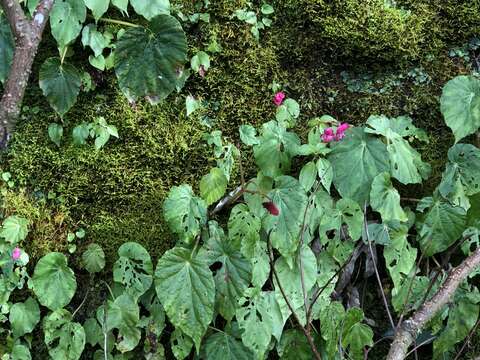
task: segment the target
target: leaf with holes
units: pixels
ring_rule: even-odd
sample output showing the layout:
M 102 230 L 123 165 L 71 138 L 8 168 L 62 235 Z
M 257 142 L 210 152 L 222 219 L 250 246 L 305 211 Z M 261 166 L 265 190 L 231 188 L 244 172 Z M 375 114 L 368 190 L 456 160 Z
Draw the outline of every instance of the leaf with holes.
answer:
M 98 31 L 96 25 L 90 24 L 83 28 L 82 35 L 82 43 L 84 47 L 89 46 L 94 52 L 95 57 L 99 57 L 102 53 L 104 49 L 110 45 L 111 38 L 102 34 L 102 33 Z
M 211 221 L 209 224 L 209 237 L 207 242 L 202 249 L 202 255 L 207 261 L 209 265 L 220 263 L 221 267 L 214 272 L 215 285 L 216 291 L 216 307 L 218 312 L 228 321 L 232 320 L 236 312 L 238 300 L 243 294 L 250 283 L 251 277 L 251 268 L 250 263 L 240 252 L 240 245 L 225 236 L 223 231 L 216 222 Z
M 129 28 L 117 42 L 114 54 L 115 70 L 121 90 L 131 100 L 135 100 L 140 97 L 145 97 L 152 103 L 157 103 L 167 97 L 175 88 L 180 75 L 177 71 L 185 63 L 187 48 L 186 37 L 179 22 L 175 18 L 168 15 L 159 15 L 152 20 L 147 28 L 141 27 Z
M 126 293 L 130 294 L 135 300 L 137 299 L 149 289 L 153 281 L 153 265 L 149 253 L 139 244 L 132 242 L 126 242 L 118 250 L 119 259 L 115 263 L 113 269 L 113 275 L 114 281 L 124 286 Z
M 40 69 L 39 80 L 39 85 L 44 95 L 51 106 L 62 118 L 75 103 L 80 90 L 81 82 L 81 78 L 77 69 L 73 66 L 64 62 L 62 65 L 59 58 L 48 58 L 43 64 Z
M 253 355 L 248 348 L 245 347 L 242 342 L 225 332 L 218 332 L 209 336 L 206 340 L 202 348 L 203 358 L 211 360 L 249 360 L 253 358 Z
M 457 76 L 446 84 L 443 89 L 442 95 L 440 100 L 441 110 L 446 123 L 452 130 L 455 136 L 456 143 L 467 136 L 476 132 L 480 126 L 480 80 L 473 76 Z
M 254 254 L 254 250 L 256 243 L 261 239 L 259 234 L 261 226 L 261 219 L 250 211 L 247 205 L 243 204 L 238 204 L 231 210 L 228 225 L 228 237 L 236 246 L 240 246 L 241 252 L 246 258 L 251 258 Z
M 48 352 L 52 359 L 73 360 L 78 360 L 83 352 L 85 345 L 85 331 L 81 325 L 72 321 L 72 316 L 66 309 L 60 309 L 53 312 L 43 319 L 43 323 L 44 339 L 48 349 Z
M 207 207 L 204 201 L 194 195 L 193 191 L 189 185 L 182 185 L 177 187 L 173 187 L 170 191 L 169 195 L 165 201 L 163 207 L 165 219 L 171 230 L 180 237 L 181 240 L 190 243 L 200 232 L 202 227 L 206 224 L 207 218 Z
M 4 14 L 0 12 L 0 76 L 0 81 L 3 85 L 6 81 L 9 73 L 13 58 L 14 50 L 15 45 L 13 36 L 8 22 Z
M 50 24 L 53 37 L 55 38 L 60 48 L 64 48 L 75 40 L 82 30 L 82 25 L 86 18 L 86 8 L 83 0 L 55 0 L 50 16 Z
M 430 166 L 422 161 L 421 156 L 404 138 L 407 137 L 416 137 L 423 140 L 426 137 L 423 131 L 416 128 L 413 124 L 411 118 L 403 116 L 396 118 L 390 119 L 383 115 L 381 116 L 370 116 L 367 122 L 368 127 L 365 130 L 366 132 L 384 136 L 387 140 L 387 150 L 390 161 L 391 172 L 392 176 L 404 184 L 421 183 L 422 179 L 426 179 L 430 172 Z
M 383 221 L 397 220 L 404 222 L 408 220 L 406 213 L 403 210 L 400 204 L 400 195 L 397 190 L 393 187 L 389 172 L 385 172 L 378 175 L 375 178 L 372 183 L 372 188 L 370 194 L 371 204 L 371 208 L 380 213 Z
M 334 229 L 338 234 L 343 231 L 342 225 L 347 225 L 348 229 L 348 235 L 355 241 L 359 239 L 362 233 L 362 229 L 364 220 L 363 213 L 359 205 L 354 201 L 350 199 L 341 199 L 335 204 L 335 208 L 326 209 L 320 221 L 319 233 L 323 244 L 327 241 L 326 232 Z M 344 237 L 347 234 L 343 234 Z
M 177 327 L 172 334 L 170 338 L 170 342 L 172 351 L 174 355 L 177 360 L 182 360 L 186 358 L 190 353 L 193 346 L 192 340 L 187 336 Z
M 327 158 L 333 166 L 334 177 L 333 182 L 340 195 L 344 198 L 349 198 L 356 201 L 361 204 L 368 200 L 372 181 L 379 173 L 390 170 L 389 162 L 385 144 L 375 137 L 369 134 L 365 133 L 363 128 L 354 128 L 348 130 L 344 139 L 333 146 L 332 151 Z
M 192 338 L 198 351 L 200 347 L 201 340 L 213 318 L 215 298 L 215 281 L 206 261 L 198 256 L 193 258 L 191 250 L 179 247 L 175 247 L 164 254 L 159 261 L 155 273 L 155 285 L 157 294 L 171 323 L 182 330 L 185 334 Z

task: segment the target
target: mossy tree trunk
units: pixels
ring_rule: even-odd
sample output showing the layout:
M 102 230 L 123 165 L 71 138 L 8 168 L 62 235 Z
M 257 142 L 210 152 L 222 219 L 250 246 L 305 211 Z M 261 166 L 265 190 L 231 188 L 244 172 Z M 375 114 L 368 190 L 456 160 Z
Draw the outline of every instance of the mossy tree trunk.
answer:
M 21 105 L 28 82 L 29 77 L 32 69 L 32 65 L 40 43 L 50 11 L 53 6 L 54 0 L 42 0 L 35 9 L 32 20 L 27 19 L 22 8 L 17 0 L 0 0 L 1 5 L 9 22 L 13 34 L 15 38 L 15 50 L 12 64 L 0 103 L 0 148 L 6 148 L 11 135 L 14 130 L 17 119 L 20 113 Z

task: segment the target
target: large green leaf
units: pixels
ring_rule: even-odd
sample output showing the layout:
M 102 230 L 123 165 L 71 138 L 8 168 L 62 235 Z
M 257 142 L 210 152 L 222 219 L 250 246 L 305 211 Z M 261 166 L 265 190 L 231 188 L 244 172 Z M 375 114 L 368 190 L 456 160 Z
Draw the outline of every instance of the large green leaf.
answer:
M 425 198 L 419 204 L 417 210 L 424 212 L 428 207 L 428 211 L 423 216 L 419 217 L 419 230 L 418 235 L 421 249 L 426 256 L 430 256 L 445 250 L 457 240 L 459 239 L 465 229 L 466 221 L 466 212 L 463 208 L 453 206 L 449 203 L 439 198 Z
M 13 215 L 6 218 L 3 223 L 0 232 L 0 237 L 3 237 L 8 243 L 15 244 L 25 239 L 28 233 L 28 228 L 29 222 L 27 219 L 14 215 Z
M 476 132 L 480 126 L 480 80 L 472 76 L 458 76 L 448 82 L 444 87 L 440 102 L 441 104 L 441 111 L 444 117 L 446 123 L 452 130 L 455 136 L 456 143 L 467 136 Z
M 189 185 L 182 185 L 177 187 L 173 187 L 170 191 L 169 195 L 163 205 L 165 219 L 171 230 L 180 237 L 181 240 L 187 242 L 191 242 L 200 232 L 203 225 L 205 225 L 207 218 L 207 207 L 204 201 L 194 195 L 193 191 Z
M 313 357 L 312 351 L 306 338 L 303 332 L 299 330 L 295 329 L 290 329 L 285 331 L 282 335 L 281 339 L 277 346 L 277 351 L 279 355 L 281 360 L 311 360 Z
M 56 0 L 50 14 L 50 22 L 52 34 L 56 40 L 60 48 L 63 48 L 73 42 L 80 33 L 82 29 L 82 25 L 86 18 L 86 8 L 83 0 Z
M 320 220 L 320 227 L 319 231 L 320 237 L 323 243 L 327 241 L 326 231 L 335 230 L 338 234 L 343 230 L 341 225 L 346 224 L 348 228 L 348 235 L 355 241 L 359 239 L 362 233 L 362 230 L 364 219 L 363 213 L 359 205 L 354 201 L 350 199 L 341 199 L 335 204 L 335 208 L 325 205 L 324 212 Z
M 77 286 L 74 273 L 67 265 L 67 260 L 64 254 L 53 252 L 41 258 L 36 265 L 32 279 L 33 285 L 33 290 L 39 301 L 43 305 L 54 311 L 63 307 L 69 303 L 75 292 Z
M 203 176 L 201 180 L 199 185 L 200 189 L 200 193 L 202 197 L 208 205 L 212 204 L 220 199 L 224 195 L 228 185 L 228 181 L 224 173 L 221 169 L 215 167 L 210 170 L 209 174 Z
M 48 348 L 48 352 L 52 359 L 73 360 L 79 360 L 85 346 L 85 333 L 83 328 L 80 324 L 73 322 L 71 314 L 66 309 L 59 309 L 46 317 L 43 321 L 43 329 L 45 337 L 45 342 Z
M 8 76 L 13 58 L 14 48 L 15 45 L 13 36 L 8 22 L 4 14 L 0 12 L 0 75 L 0 83 L 4 84 Z
M 392 176 L 404 184 L 417 183 L 421 183 L 423 179 L 427 178 L 430 172 L 430 166 L 422 161 L 419 153 L 403 138 L 408 137 L 416 137 L 423 140 L 426 139 L 425 133 L 414 126 L 411 118 L 403 116 L 394 119 L 390 119 L 385 116 L 370 116 L 366 124 L 371 127 L 365 129 L 366 132 L 381 135 L 385 137 L 387 141 L 387 151 L 389 156 Z
M 138 299 L 143 294 L 151 287 L 153 280 L 153 265 L 149 253 L 139 244 L 132 242 L 128 242 L 123 244 L 118 250 L 119 259 L 114 263 L 113 272 L 114 281 L 123 285 L 125 288 L 126 293 L 130 294 L 134 299 Z
M 139 308 L 135 299 L 130 295 L 125 292 L 113 301 L 109 301 L 107 305 L 106 324 L 106 330 L 109 331 L 113 329 L 118 329 L 119 331 L 118 337 L 121 341 L 117 343 L 117 349 L 123 353 L 133 350 L 139 343 L 141 336 L 141 332 L 139 328 Z
M 86 7 L 90 9 L 91 10 L 96 21 L 107 11 L 110 3 L 110 0 L 84 0 Z
M 13 347 L 12 349 L 11 356 L 11 360 L 32 360 L 29 348 L 27 346 L 20 343 L 16 343 Z
M 270 238 L 273 246 L 284 256 L 288 256 L 294 253 L 298 246 L 301 225 L 304 217 L 305 209 L 307 202 L 307 197 L 305 191 L 298 181 L 294 178 L 289 176 L 282 176 L 275 179 L 275 188 L 269 193 L 269 197 L 280 211 L 278 216 L 269 215 L 265 221 L 265 227 L 270 233 Z
M 149 1 L 141 0 L 129 0 L 136 13 L 141 15 L 145 17 L 146 19 L 150 20 L 156 16 L 162 14 L 170 14 L 170 4 L 169 0 L 147 0 Z
M 216 306 L 219 313 L 226 319 L 230 321 L 235 315 L 238 304 L 238 300 L 243 294 L 250 283 L 251 277 L 251 268 L 250 263 L 240 252 L 240 246 L 230 239 L 225 237 L 223 230 L 219 227 L 217 223 L 213 221 L 209 223 L 209 238 L 202 251 L 210 266 L 216 263 L 221 263 L 221 268 L 217 269 L 214 274 L 216 293 Z
M 296 155 L 301 142 L 295 133 L 287 132 L 285 128 L 281 126 L 275 121 L 271 121 L 263 125 L 262 130 L 262 135 L 259 139 L 259 144 L 254 146 L 254 154 L 256 163 L 265 176 L 274 178 L 289 172 L 292 157 Z
M 152 20 L 148 28 L 136 27 L 128 29 L 117 42 L 115 52 L 115 70 L 121 90 L 131 101 L 139 97 L 146 97 L 151 103 L 157 103 L 169 95 L 175 88 L 179 75 L 177 71 L 185 63 L 187 47 L 186 37 L 179 22 L 174 18 L 168 15 L 159 15 Z
M 383 221 L 397 220 L 404 222 L 408 220 L 407 216 L 400 205 L 400 195 L 397 190 L 393 187 L 390 176 L 390 175 L 387 171 L 376 176 L 372 183 L 372 188 L 370 193 L 371 207 L 380 213 Z
M 215 360 L 248 360 L 252 359 L 252 353 L 239 341 L 232 336 L 224 332 L 218 332 L 209 336 L 206 340 L 203 346 L 204 359 Z
M 334 145 L 332 151 L 328 156 L 328 160 L 333 164 L 334 176 L 333 182 L 342 197 L 352 199 L 363 205 L 364 201 L 368 201 L 371 183 L 375 177 L 380 173 L 389 170 L 390 166 L 385 144 L 375 137 L 364 132 L 364 128 L 353 128 L 347 132 L 344 139 Z
M 206 261 L 200 257 L 193 257 L 191 250 L 179 247 L 175 247 L 164 254 L 158 263 L 155 274 L 155 285 L 158 296 L 171 323 L 180 329 L 194 340 L 195 345 L 199 350 L 202 337 L 204 334 L 213 318 L 215 298 L 215 281 Z
M 449 161 L 442 177 L 442 181 L 439 187 L 440 194 L 451 201 L 454 205 L 461 206 L 468 210 L 470 203 L 468 197 L 476 194 L 480 192 L 480 150 L 475 146 L 468 144 L 457 144 L 448 150 L 448 157 Z
M 78 70 L 73 66 L 64 62 L 62 65 L 59 58 L 48 58 L 43 64 L 40 69 L 39 80 L 39 85 L 52 108 L 62 117 L 75 103 L 80 90 L 81 80 Z
M 35 299 L 30 297 L 23 303 L 16 303 L 11 307 L 9 317 L 9 321 L 11 325 L 13 334 L 16 338 L 24 335 L 33 331 L 33 330 L 40 320 L 40 310 L 38 304 Z

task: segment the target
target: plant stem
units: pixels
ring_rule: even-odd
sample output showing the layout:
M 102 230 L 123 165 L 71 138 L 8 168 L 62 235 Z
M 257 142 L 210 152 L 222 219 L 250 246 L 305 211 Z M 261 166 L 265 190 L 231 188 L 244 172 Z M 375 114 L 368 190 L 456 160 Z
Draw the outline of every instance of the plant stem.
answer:
M 140 25 L 120 20 L 113 19 L 107 18 L 99 18 L 98 21 L 120 25 L 122 25 L 132 27 L 140 27 Z

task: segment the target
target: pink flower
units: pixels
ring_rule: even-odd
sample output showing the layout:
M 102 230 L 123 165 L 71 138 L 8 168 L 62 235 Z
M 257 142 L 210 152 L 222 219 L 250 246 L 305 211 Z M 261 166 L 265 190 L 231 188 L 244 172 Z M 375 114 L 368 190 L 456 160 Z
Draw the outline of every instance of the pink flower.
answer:
M 262 204 L 265 209 L 272 215 L 274 216 L 278 216 L 279 214 L 279 210 L 276 206 L 272 201 L 268 201 L 270 202 L 265 202 Z
M 341 123 L 337 128 L 337 133 L 339 132 L 343 133 L 344 132 L 349 128 L 350 128 L 350 125 L 347 123 Z
M 321 137 L 322 141 L 326 143 L 327 143 L 331 142 L 335 140 L 335 137 L 334 132 L 332 128 L 326 128 L 323 133 Z
M 14 261 L 16 261 L 20 258 L 21 254 L 21 249 L 17 247 L 13 249 L 13 251 L 11 256 Z
M 336 135 L 335 136 L 335 140 L 338 141 L 342 140 L 345 137 L 345 133 L 343 132 L 337 131 Z
M 283 102 L 286 96 L 285 93 L 281 92 L 277 92 L 274 96 L 274 97 L 273 101 L 276 106 L 280 106 Z

